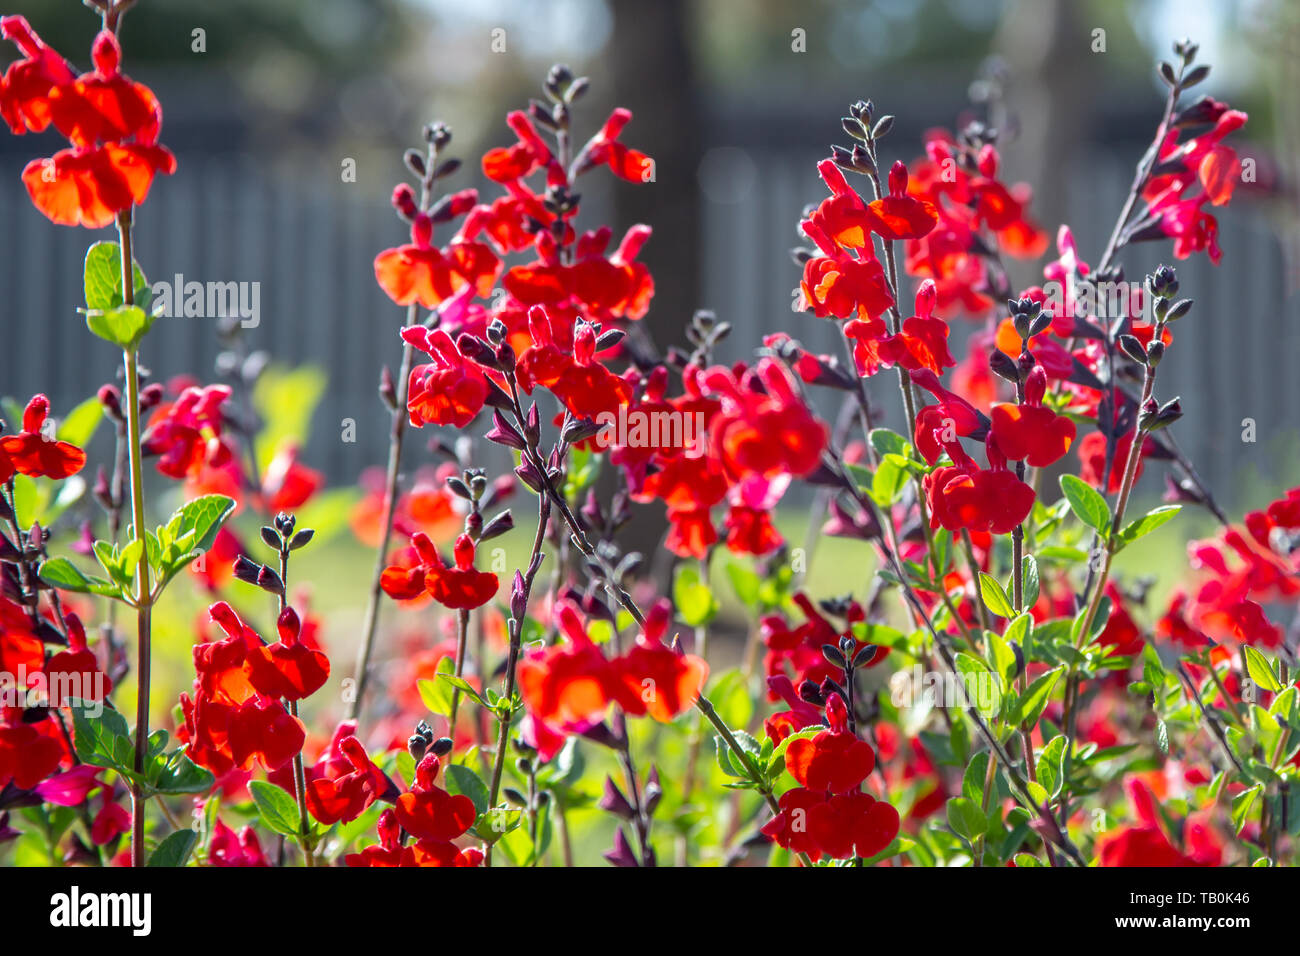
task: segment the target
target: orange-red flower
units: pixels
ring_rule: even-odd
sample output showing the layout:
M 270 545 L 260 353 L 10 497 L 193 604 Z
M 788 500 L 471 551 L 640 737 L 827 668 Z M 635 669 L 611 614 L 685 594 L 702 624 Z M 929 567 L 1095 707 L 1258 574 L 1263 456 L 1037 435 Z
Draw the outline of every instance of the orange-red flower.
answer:
M 23 413 L 22 430 L 17 434 L 0 438 L 0 481 L 8 481 L 15 472 L 32 477 L 66 478 L 80 471 L 86 460 L 85 452 L 68 442 L 55 440 L 43 431 L 50 407 L 48 397 L 38 394 L 30 400 Z

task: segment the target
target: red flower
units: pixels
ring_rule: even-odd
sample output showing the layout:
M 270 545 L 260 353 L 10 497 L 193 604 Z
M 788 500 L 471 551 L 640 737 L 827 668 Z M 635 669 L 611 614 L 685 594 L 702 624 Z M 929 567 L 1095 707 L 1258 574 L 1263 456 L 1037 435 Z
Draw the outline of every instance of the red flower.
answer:
M 408 408 L 411 424 L 418 427 L 428 424 L 447 425 L 463 429 L 482 409 L 488 394 L 488 385 L 481 369 L 466 358 L 457 348 L 450 335 L 443 329 L 430 330 L 422 326 L 412 326 L 401 330 L 404 341 L 431 356 L 434 362 L 414 367 L 410 374 L 408 392 Z
M 354 820 L 377 799 L 394 800 L 397 794 L 397 787 L 372 761 L 355 735 L 356 721 L 344 721 L 337 727 L 329 745 L 315 764 L 305 768 L 307 808 L 315 819 L 326 825 Z M 287 766 L 268 775 L 269 780 L 289 792 L 294 793 L 293 770 Z
M 614 670 L 599 649 L 591 641 L 576 606 L 565 600 L 557 602 L 554 610 L 556 626 L 567 641 L 527 652 L 519 662 L 518 673 L 520 692 L 530 712 L 545 723 L 562 729 L 573 728 L 584 729 L 602 718 L 614 698 Z
M 0 438 L 0 481 L 7 481 L 16 472 L 32 477 L 66 478 L 80 471 L 86 460 L 85 452 L 68 442 L 54 440 L 42 431 L 49 411 L 49 401 L 45 395 L 37 394 L 30 400 L 23 414 L 21 433 Z
M 231 449 L 223 437 L 224 418 L 221 407 L 231 394 L 230 386 L 212 385 L 202 388 L 190 386 L 184 389 L 174 403 L 160 405 L 151 418 L 142 440 L 142 451 L 147 456 L 159 455 L 157 467 L 162 474 L 178 479 L 196 477 L 205 466 L 218 468 L 231 461 Z
M 411 229 L 411 243 L 383 251 L 375 258 L 374 269 L 377 283 L 396 304 L 406 306 L 417 302 L 425 308 L 433 309 L 468 285 L 478 296 L 485 297 L 490 293 L 500 272 L 501 263 L 490 247 L 482 243 L 456 238 L 443 249 L 432 246 L 433 223 L 428 215 L 421 213 L 414 218 Z
M 840 793 L 856 790 L 875 767 L 875 753 L 869 744 L 858 739 L 847 727 L 847 709 L 839 695 L 832 695 L 827 704 L 827 720 L 831 729 L 822 732 L 811 738 L 798 738 L 790 742 L 786 752 L 786 768 L 799 783 L 810 790 L 830 791 Z
M 393 566 L 386 569 L 381 578 L 381 585 L 386 593 L 398 600 L 411 600 L 426 591 L 442 606 L 453 609 L 473 609 L 488 603 L 499 589 L 499 581 L 495 573 L 478 571 L 473 566 L 475 547 L 472 538 L 465 534 L 458 536 L 453 549 L 454 565 L 448 568 L 427 536 L 417 532 L 411 540 L 421 563 L 409 568 Z
M 772 478 L 780 475 L 805 476 L 817 467 L 829 435 L 826 425 L 813 415 L 795 389 L 795 383 L 787 369 L 773 358 L 761 358 L 752 372 L 748 371 L 739 379 L 731 369 L 714 367 L 703 374 L 700 384 L 718 394 L 722 404 L 721 410 L 709 425 L 711 456 L 719 460 L 728 476 L 737 481 L 749 476 Z
M 840 859 L 856 856 L 869 858 L 885 850 L 897 835 L 900 823 L 897 811 L 893 806 L 864 793 L 857 792 L 835 795 L 795 787 L 780 796 L 778 803 L 781 812 L 761 828 L 763 833 L 791 851 L 807 853 L 815 862 L 824 856 Z
M 511 111 L 506 118 L 506 124 L 517 134 L 518 142 L 511 147 L 500 147 L 489 150 L 482 159 L 482 168 L 485 176 L 492 181 L 505 184 L 524 178 L 539 168 L 547 168 L 548 182 L 564 182 L 564 172 L 524 111 Z
M 908 173 L 906 165 L 900 161 L 896 161 L 891 168 L 888 178 L 888 195 L 870 203 L 869 207 L 876 215 L 878 221 L 871 227 L 886 240 L 920 239 L 928 234 L 938 222 L 938 213 L 934 203 L 908 195 Z
M 925 477 L 923 482 L 930 510 L 931 527 L 1007 535 L 1029 515 L 1035 500 L 1034 490 L 1005 468 L 1005 460 L 997 452 L 994 441 L 987 444 L 991 467 L 982 471 L 955 442 L 944 444 L 956 464 L 952 466 L 941 466 Z
M 43 132 L 51 122 L 50 95 L 54 89 L 72 83 L 76 77 L 72 67 L 37 36 L 23 16 L 0 17 L 0 33 L 18 46 L 24 57 L 9 66 L 0 82 L 0 114 L 9 125 L 13 133 L 20 135 L 27 131 Z
M 20 790 L 29 790 L 56 771 L 62 761 L 64 750 L 56 740 L 42 733 L 33 725 L 21 723 L 9 725 L 0 723 L 0 789 L 11 782 Z
M 409 847 L 402 847 L 402 826 L 399 822 L 397 813 L 386 809 L 378 821 L 379 844 L 366 847 L 356 854 L 349 854 L 344 858 L 348 867 L 433 867 L 437 866 L 478 867 L 484 859 L 482 851 L 475 848 L 461 850 L 449 842 L 422 840 Z
M 475 821 L 477 814 L 473 802 L 462 794 L 452 795 L 436 785 L 435 781 L 440 768 L 440 761 L 436 755 L 429 753 L 421 761 L 416 770 L 416 778 L 410 791 L 397 797 L 396 816 L 402 827 L 417 840 L 425 840 L 435 843 L 446 843 L 462 835 Z
M 1081 461 L 1079 478 L 1096 488 L 1100 489 L 1107 470 L 1106 436 L 1099 431 L 1093 431 L 1078 442 L 1077 451 Z M 1117 440 L 1105 490 L 1105 494 L 1117 494 L 1122 484 L 1124 472 L 1134 438 L 1134 431 L 1129 431 Z M 1144 456 L 1150 452 L 1151 439 L 1146 438 L 1139 454 L 1134 480 L 1140 479 L 1144 469 Z
M 173 154 L 156 143 L 163 115 L 151 90 L 119 73 L 121 52 L 113 32 L 101 31 L 91 48 L 95 70 L 75 78 L 67 64 L 44 45 L 22 17 L 6 17 L 0 27 L 25 55 L 25 59 L 10 67 L 0 85 L 0 111 L 15 132 L 44 129 L 52 123 L 72 144 L 48 159 L 31 161 L 21 175 L 34 203 L 41 212 L 58 224 L 100 228 L 110 224 L 118 213 L 144 201 L 156 173 L 170 174 L 176 169 Z
M 214 825 L 211 839 L 208 847 L 207 860 L 210 865 L 218 867 L 269 867 L 255 829 L 250 825 L 245 826 L 237 833 L 218 818 Z
M 803 311 L 812 310 L 817 317 L 846 318 L 856 316 L 876 321 L 893 303 L 882 266 L 876 258 L 868 253 L 856 258 L 839 250 L 828 255 L 812 257 L 805 263 L 798 306 Z M 804 223 L 805 231 L 816 239 L 808 223 Z
M 263 695 L 295 701 L 308 697 L 325 684 L 330 672 L 329 660 L 323 652 L 311 649 L 299 642 L 301 624 L 297 613 L 289 606 L 279 616 L 276 624 L 281 640 L 271 645 L 250 647 L 247 658 L 250 681 Z
M 1010 460 L 1023 460 L 1032 467 L 1046 467 L 1056 462 L 1066 454 L 1076 435 L 1076 425 L 1068 418 L 1057 414 L 1041 405 L 1046 386 L 1046 374 L 1041 366 L 1036 365 L 1027 378 L 1025 385 L 1025 402 L 1017 405 L 1001 404 L 993 406 L 991 433 L 1002 453 Z
M 662 639 L 672 614 L 667 602 L 659 602 L 649 612 L 645 629 L 631 649 L 613 662 L 613 680 L 616 685 L 622 684 L 617 699 L 630 716 L 648 715 L 660 722 L 668 722 L 693 704 L 700 694 L 709 673 L 708 663 L 698 656 L 680 653 L 664 645 Z
M 599 131 L 584 147 L 575 166 L 578 174 L 596 165 L 606 165 L 620 178 L 633 182 L 650 182 L 649 175 L 653 173 L 653 162 L 646 154 L 630 148 L 617 141 L 621 131 L 632 118 L 632 112 L 623 108 L 616 108 Z
M 910 375 L 913 382 L 935 395 L 940 402 L 922 407 L 917 414 L 914 433 L 916 446 L 928 463 L 933 464 L 942 456 L 946 445 L 955 442 L 960 437 L 972 435 L 980 429 L 983 423 L 978 411 L 960 396 L 944 388 L 932 370 L 915 370 Z
M 112 681 L 102 671 L 95 655 L 87 646 L 84 626 L 76 614 L 66 613 L 68 648 L 52 655 L 45 664 L 45 672 L 52 706 L 64 706 L 68 702 L 60 698 L 64 691 L 68 697 L 76 696 L 86 700 L 102 700 L 112 689 Z

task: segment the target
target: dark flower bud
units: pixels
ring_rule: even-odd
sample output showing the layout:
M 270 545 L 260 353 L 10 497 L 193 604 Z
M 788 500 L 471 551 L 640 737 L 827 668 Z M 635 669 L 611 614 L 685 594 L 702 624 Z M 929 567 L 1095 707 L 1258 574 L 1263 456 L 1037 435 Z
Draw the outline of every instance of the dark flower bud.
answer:
M 824 706 L 825 700 L 818 685 L 814 682 L 810 680 L 804 680 L 800 685 L 798 689 L 798 694 L 801 700 L 815 706 Z
M 152 383 L 145 386 L 140 395 L 140 409 L 142 413 L 150 410 L 159 404 L 165 396 L 165 392 L 163 386 L 157 383 Z
M 258 563 L 241 554 L 234 562 L 233 573 L 237 579 L 249 584 L 258 585 L 258 576 L 263 567 Z
M 625 820 L 631 820 L 636 816 L 636 812 L 612 778 L 606 776 L 603 793 L 597 804 L 600 808 Z
M 522 622 L 527 610 L 528 596 L 524 578 L 520 571 L 516 570 L 513 578 L 510 602 L 511 615 L 517 622 Z
M 434 146 L 435 150 L 443 148 L 450 143 L 452 136 L 452 131 L 445 123 L 437 122 L 426 126 L 423 130 L 424 137 L 427 142 Z
M 404 154 L 403 160 L 408 169 L 414 174 L 421 178 L 425 177 L 427 170 L 426 164 L 423 155 L 418 151 L 414 149 L 408 149 Z
M 472 495 L 470 489 L 462 479 L 458 476 L 447 476 L 446 483 L 449 489 L 456 495 L 467 500 L 472 500 Z
M 990 353 L 989 360 L 989 367 L 995 374 L 1012 383 L 1019 383 L 1020 377 L 1016 361 L 999 349 L 994 348 Z
M 509 421 L 499 411 L 493 410 L 493 425 L 490 431 L 485 436 L 487 440 L 499 444 L 522 451 L 526 446 L 524 439 Z
M 290 513 L 282 512 L 277 513 L 274 519 L 274 525 L 277 531 L 286 538 L 292 536 L 296 523 L 296 518 Z
M 541 494 L 544 486 L 543 477 L 531 461 L 526 460 L 514 469 L 515 473 L 524 484 L 536 493 Z
M 1178 285 L 1176 271 L 1168 265 L 1161 265 L 1147 276 L 1146 284 L 1149 290 L 1159 298 L 1170 299 L 1178 292 Z
M 513 529 L 514 525 L 513 518 L 509 509 L 501 512 L 485 523 L 480 531 L 478 539 L 480 542 L 490 540 Z
M 486 337 L 489 343 L 495 346 L 504 341 L 508 332 L 508 328 L 500 318 L 493 318 L 485 330 Z
M 506 341 L 502 341 L 494 348 L 494 356 L 497 367 L 507 372 L 513 372 L 516 366 L 516 354 L 512 346 Z
M 469 333 L 461 333 L 456 340 L 457 347 L 463 356 L 487 368 L 498 369 L 496 356 L 491 346 L 485 341 Z
M 446 737 L 442 737 L 433 741 L 430 747 L 435 756 L 441 757 L 445 756 L 451 752 L 454 746 L 452 738 Z
M 98 398 L 106 414 L 114 420 L 120 422 L 124 420 L 120 400 L 120 392 L 115 385 L 107 384 L 99 388 Z
M 433 742 L 433 733 L 431 728 L 425 721 L 420 721 L 417 725 L 413 734 L 407 740 L 407 751 L 417 764 L 422 760 Z
M 1148 360 L 1148 355 L 1146 350 L 1138 339 L 1134 336 L 1130 334 L 1122 334 L 1117 338 L 1117 343 L 1121 349 L 1132 359 L 1142 364 L 1146 364 Z
M 608 329 L 600 334 L 596 339 L 595 348 L 597 352 L 603 351 L 612 348 L 620 343 L 626 337 L 626 331 L 619 329 Z
M 257 586 L 271 594 L 284 595 L 284 585 L 282 580 L 278 574 L 271 568 L 266 566 L 262 566 L 258 573 L 256 582 Z
M 570 421 L 563 430 L 561 436 L 564 442 L 571 445 L 575 445 L 594 436 L 601 430 L 601 426 L 589 417 Z
M 526 414 L 525 429 L 524 433 L 530 447 L 535 446 L 540 439 L 541 430 L 540 413 L 534 401 L 530 406 Z

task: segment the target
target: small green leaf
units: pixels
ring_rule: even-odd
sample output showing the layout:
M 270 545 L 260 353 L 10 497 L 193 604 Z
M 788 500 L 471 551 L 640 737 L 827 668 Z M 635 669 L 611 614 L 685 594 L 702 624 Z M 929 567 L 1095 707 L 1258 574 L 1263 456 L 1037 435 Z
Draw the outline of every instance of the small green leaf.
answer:
M 1092 528 L 1104 537 L 1108 535 L 1111 518 L 1110 508 L 1106 500 L 1099 492 L 1077 477 L 1069 474 L 1060 477 L 1060 486 L 1074 514 L 1086 525 Z
M 1119 534 L 1120 541 L 1122 546 L 1129 544 L 1152 532 L 1175 517 L 1182 509 L 1182 505 L 1165 505 L 1156 508 L 1125 526 Z
M 263 823 L 274 832 L 295 837 L 300 835 L 300 820 L 297 806 L 293 797 L 280 787 L 265 781 L 253 781 L 248 785 Z
M 1063 763 L 1066 740 L 1065 735 L 1057 735 L 1047 743 L 1040 754 L 1037 769 L 1038 779 L 1048 794 L 1049 798 L 1055 798 L 1060 792 L 1064 782 Z
M 84 265 L 84 288 L 86 305 L 89 310 L 108 311 L 123 303 L 122 260 L 119 244 L 111 241 L 102 241 L 92 244 L 87 252 Z M 132 262 L 133 290 L 148 290 L 148 283 L 138 263 Z
M 673 597 L 678 615 L 688 627 L 700 627 L 708 624 L 717 613 L 719 606 L 707 582 L 703 580 L 699 568 L 694 564 L 689 563 L 680 565 L 675 576 L 673 586 Z
M 134 766 L 134 747 L 125 718 L 118 712 L 99 702 L 91 702 L 75 699 L 69 703 L 73 714 L 77 755 L 83 763 L 115 770 L 128 775 Z
M 972 844 L 976 838 L 986 832 L 988 823 L 984 813 L 976 803 L 964 796 L 948 800 L 947 809 L 947 819 L 953 830 Z
M 111 597 L 121 597 L 121 591 L 118 586 L 102 578 L 87 576 L 66 558 L 57 557 L 42 563 L 38 569 L 38 576 L 46 583 L 58 589 L 84 593 L 93 593 Z
M 184 867 L 198 841 L 198 835 L 191 829 L 186 828 L 173 832 L 159 844 L 146 862 L 148 867 Z
M 124 349 L 131 350 L 135 349 L 153 324 L 153 316 L 137 305 L 120 305 L 108 310 L 91 310 L 86 313 L 86 323 L 89 330 L 97 336 Z
M 1057 667 L 1034 680 L 1012 706 L 1008 721 L 1014 725 L 1034 726 L 1047 704 L 1054 688 L 1062 673 L 1062 667 Z
M 981 596 L 986 607 L 995 614 L 1004 618 L 1012 618 L 1016 616 L 1010 600 L 1002 586 L 996 579 L 984 572 L 980 572 L 979 579 Z
M 1033 555 L 1024 555 L 1022 562 L 1023 607 L 1030 608 L 1037 603 L 1040 592 L 1040 583 L 1037 562 Z
M 1232 798 L 1231 811 L 1231 819 L 1236 833 L 1240 834 L 1246 823 L 1250 812 L 1256 800 L 1261 793 L 1262 787 L 1257 785 L 1238 794 Z
M 1282 686 L 1267 659 L 1263 654 L 1253 647 L 1248 645 L 1243 647 L 1247 669 L 1250 677 L 1258 686 L 1267 691 L 1276 692 L 1282 690 Z

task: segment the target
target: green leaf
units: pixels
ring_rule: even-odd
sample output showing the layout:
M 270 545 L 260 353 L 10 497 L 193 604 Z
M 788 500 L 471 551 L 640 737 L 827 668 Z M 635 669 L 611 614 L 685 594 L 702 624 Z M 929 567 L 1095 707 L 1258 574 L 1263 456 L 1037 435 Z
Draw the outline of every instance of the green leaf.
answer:
M 1240 793 L 1233 797 L 1231 807 L 1231 819 L 1236 833 L 1240 834 L 1246 823 L 1250 812 L 1255 802 L 1262 790 L 1262 786 L 1257 785 Z
M 105 311 L 93 310 L 86 312 L 86 323 L 89 330 L 97 336 L 124 349 L 131 350 L 135 349 L 153 324 L 154 318 L 138 305 L 121 305 Z
M 1122 547 L 1152 532 L 1175 517 L 1182 509 L 1182 505 L 1165 505 L 1156 508 L 1139 518 L 1134 520 L 1121 530 L 1119 537 Z
M 1002 697 L 997 678 L 983 660 L 965 652 L 959 652 L 956 657 L 956 666 L 962 677 L 967 696 L 973 701 L 978 711 L 987 718 L 997 714 L 1000 710 Z
M 212 494 L 202 496 L 187 502 L 170 517 L 168 524 L 179 542 L 192 533 L 194 538 L 187 545 L 193 550 L 206 551 L 211 547 L 220 528 L 236 506 L 235 500 L 223 495 Z M 179 524 L 173 524 L 179 519 Z
M 1282 690 L 1282 686 L 1267 659 L 1263 654 L 1253 647 L 1248 645 L 1243 647 L 1247 669 L 1250 677 L 1258 686 L 1267 691 L 1276 692 Z
M 262 821 L 272 831 L 288 836 L 300 836 L 300 819 L 297 805 L 293 797 L 280 787 L 265 781 L 252 781 L 249 785 L 249 789 L 257 806 Z
M 695 564 L 687 563 L 679 566 L 673 582 L 673 598 L 679 618 L 689 627 L 700 627 L 708 624 L 717 613 L 719 606 L 707 582 L 703 580 L 699 569 Z
M 888 455 L 882 458 L 872 477 L 871 498 L 881 507 L 888 507 L 898 499 L 906 485 L 909 473 L 897 462 L 897 456 Z
M 964 796 L 948 800 L 947 809 L 947 817 L 950 827 L 957 833 L 971 843 L 987 830 L 988 823 L 984 813 L 976 803 Z
M 436 675 L 438 680 L 460 690 L 462 694 L 481 706 L 488 707 L 489 705 L 474 687 L 463 678 L 455 676 L 452 672 L 440 672 Z
M 989 756 L 986 750 L 973 755 L 963 775 L 962 796 L 979 805 L 983 805 L 983 796 L 988 767 Z
M 125 718 L 118 712 L 98 702 L 88 702 L 75 698 L 70 704 L 74 721 L 76 753 L 83 763 L 115 770 L 124 774 L 130 774 L 134 764 L 134 747 Z
M 1155 738 L 1157 746 L 1163 755 L 1168 756 L 1170 749 L 1168 727 L 1166 723 L 1163 719 L 1157 719 L 1156 732 Z
M 102 241 L 92 244 L 87 252 L 84 265 L 84 288 L 87 310 L 108 311 L 123 303 L 122 259 L 118 242 Z M 138 263 L 132 261 L 133 290 L 148 290 L 148 283 Z
M 1083 481 L 1075 476 L 1066 474 L 1060 477 L 1060 486 L 1074 514 L 1086 525 L 1092 528 L 1104 537 L 1108 535 L 1111 518 L 1110 508 L 1106 500 L 1099 492 Z
M 468 767 L 457 764 L 452 764 L 446 768 L 446 785 L 448 793 L 464 795 L 472 801 L 479 816 L 488 809 L 490 796 L 488 788 L 480 778 Z
M 190 759 L 183 750 L 178 749 L 169 754 L 157 756 L 147 770 L 147 775 L 150 787 L 158 793 L 172 795 L 205 793 L 210 790 L 215 781 L 213 774 Z
M 453 688 L 448 682 L 436 679 L 421 679 L 417 681 L 417 689 L 423 703 L 432 714 L 445 717 L 450 715 L 453 692 Z M 454 660 L 449 656 L 444 656 L 438 662 L 436 669 L 437 675 L 451 675 L 454 670 Z
M 1027 724 L 1032 727 L 1036 722 L 1049 701 L 1052 692 L 1063 671 L 1060 666 L 1034 680 L 1012 706 L 1008 721 L 1014 725 Z
M 121 597 L 121 589 L 116 585 L 102 578 L 87 576 L 66 558 L 57 557 L 41 563 L 37 572 L 42 581 L 58 589 L 84 593 L 93 593 L 111 597 Z
M 903 436 L 889 429 L 881 427 L 873 429 L 868 436 L 872 445 L 881 457 L 891 454 L 895 454 L 910 458 L 911 446 Z
M 743 605 L 749 608 L 754 608 L 758 606 L 762 580 L 757 573 L 735 561 L 728 561 L 725 567 L 726 574 L 734 592 Z
M 1036 559 L 1031 555 L 1024 555 L 1022 562 L 1022 579 L 1023 607 L 1030 608 L 1037 603 L 1040 592 L 1040 582 Z
M 186 828 L 173 832 L 159 844 L 147 861 L 147 867 L 184 867 L 198 841 L 198 835 L 191 829 Z
M 1055 798 L 1061 791 L 1064 781 L 1063 763 L 1066 741 L 1065 735 L 1057 735 L 1046 744 L 1039 756 L 1037 771 L 1038 780 L 1047 792 L 1050 798 Z
M 993 613 L 1004 618 L 1012 618 L 1016 616 L 1010 600 L 1002 586 L 996 579 L 984 572 L 980 572 L 979 579 L 981 596 L 986 607 Z

